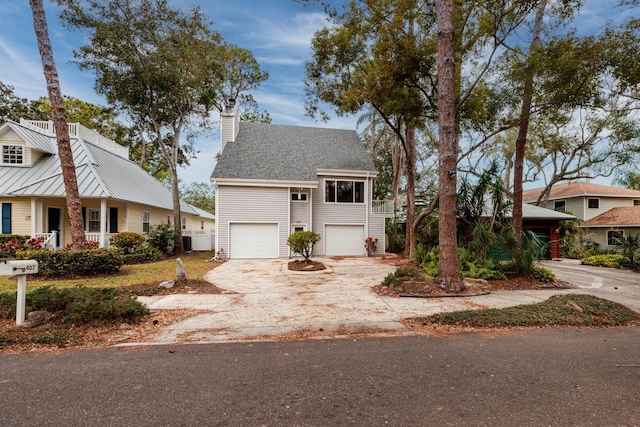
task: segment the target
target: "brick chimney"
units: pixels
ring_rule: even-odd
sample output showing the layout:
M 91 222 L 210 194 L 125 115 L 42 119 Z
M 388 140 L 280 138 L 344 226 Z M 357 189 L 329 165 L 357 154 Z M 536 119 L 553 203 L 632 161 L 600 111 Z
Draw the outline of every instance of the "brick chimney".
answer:
M 238 134 L 239 128 L 239 123 L 240 119 L 238 110 L 235 104 L 235 99 L 229 99 L 229 101 L 220 115 L 221 119 L 221 153 L 228 142 L 234 142 Z

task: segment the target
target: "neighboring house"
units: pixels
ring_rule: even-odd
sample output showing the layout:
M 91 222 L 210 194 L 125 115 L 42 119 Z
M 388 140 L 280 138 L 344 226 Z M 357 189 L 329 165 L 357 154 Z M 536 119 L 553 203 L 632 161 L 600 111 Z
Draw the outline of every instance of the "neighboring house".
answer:
M 373 184 L 377 174 L 369 154 L 355 131 L 270 124 L 240 122 L 236 106 L 228 106 L 221 115 L 221 153 L 210 180 L 216 187 L 216 248 L 222 248 L 230 258 L 281 258 L 293 256 L 287 244 L 287 237 L 295 231 L 314 231 L 322 237 L 314 247 L 314 255 L 335 256 L 365 256 L 365 239 L 369 237 L 378 239 L 376 254 L 383 254 L 385 246 L 385 218 L 393 215 L 393 203 L 372 200 Z
M 569 182 L 569 183 L 553 186 L 548 201 L 547 206 L 557 211 L 564 211 L 573 213 L 579 220 L 584 221 L 579 225 L 586 233 L 582 237 L 585 242 L 598 242 L 603 248 L 610 249 L 615 248 L 615 241 L 626 234 L 640 234 L 640 214 L 636 213 L 640 210 L 640 191 L 603 185 L 581 182 Z M 528 203 L 535 203 L 543 188 L 524 191 L 523 200 Z
M 586 231 L 586 237 L 589 241 L 597 243 L 603 248 L 612 249 L 617 245 L 618 240 L 629 235 L 636 235 L 640 234 L 640 205 L 633 206 L 615 207 L 579 225 Z
M 128 158 L 128 149 L 79 124 L 69 124 L 69 129 L 87 239 L 101 242 L 99 247 L 108 247 L 108 237 L 115 233 L 129 231 L 146 234 L 152 225 L 170 221 L 174 218 L 171 192 Z M 65 189 L 54 130 L 52 122 L 21 120 L 20 124 L 9 120 L 0 126 L 0 143 L 2 154 L 0 165 L 0 200 L 2 212 L 1 233 L 47 237 L 47 246 L 59 248 L 71 242 L 71 229 L 66 207 Z M 215 226 L 215 216 L 184 203 L 180 206 L 184 230 L 212 230 Z
M 525 203 L 523 206 L 523 229 L 533 231 L 548 250 L 545 250 L 546 258 L 553 259 L 560 257 L 559 241 L 560 237 L 559 233 L 560 221 L 567 220 L 574 220 L 575 216 Z M 507 215 L 510 219 L 511 214 Z

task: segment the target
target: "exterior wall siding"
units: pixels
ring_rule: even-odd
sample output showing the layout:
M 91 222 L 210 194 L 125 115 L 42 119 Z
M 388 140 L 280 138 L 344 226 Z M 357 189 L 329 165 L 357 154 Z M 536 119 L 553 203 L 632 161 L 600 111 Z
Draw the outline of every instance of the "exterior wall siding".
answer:
M 291 223 L 290 228 L 292 224 L 306 224 L 307 230 L 311 231 L 312 224 L 310 223 L 311 215 L 311 206 L 314 201 L 310 200 L 311 198 L 311 194 L 309 190 L 305 190 L 308 200 L 306 201 L 291 201 Z M 293 191 L 290 193 L 297 193 L 297 191 Z
M 229 251 L 229 233 L 230 223 L 250 222 L 255 223 L 266 222 L 279 223 L 279 257 L 288 257 L 288 248 L 286 241 L 290 233 L 289 198 L 289 188 L 231 186 L 219 185 L 216 192 L 218 207 L 216 215 L 216 225 L 217 249 L 223 249 L 228 255 Z
M 609 250 L 617 248 L 613 246 L 608 245 L 608 238 L 607 240 L 608 231 L 614 230 L 623 232 L 623 236 L 636 235 L 640 235 L 640 227 L 604 227 L 600 228 L 590 228 L 585 230 L 584 239 L 589 242 L 597 243 L 602 247 L 600 248 Z
M 367 183 L 367 197 L 364 204 L 340 203 L 325 203 L 325 186 L 324 182 L 326 179 L 335 180 L 365 180 L 362 178 L 331 176 L 326 176 L 321 178 L 317 189 L 313 189 L 312 199 L 313 203 L 313 230 L 321 235 L 321 240 L 314 246 L 314 255 L 325 255 L 324 227 L 328 224 L 356 224 L 365 226 L 365 237 L 372 237 L 378 239 L 377 249 L 374 254 L 379 255 L 384 253 L 385 236 L 384 229 L 384 217 L 380 215 L 371 215 L 372 185 L 372 181 L 370 178 Z M 364 248 L 365 243 L 363 240 L 362 244 Z
M 11 203 L 11 234 L 24 235 L 31 235 L 31 224 L 30 220 L 24 219 L 31 216 L 31 206 L 30 199 L 28 200 L 13 198 L 1 198 L 0 203 Z

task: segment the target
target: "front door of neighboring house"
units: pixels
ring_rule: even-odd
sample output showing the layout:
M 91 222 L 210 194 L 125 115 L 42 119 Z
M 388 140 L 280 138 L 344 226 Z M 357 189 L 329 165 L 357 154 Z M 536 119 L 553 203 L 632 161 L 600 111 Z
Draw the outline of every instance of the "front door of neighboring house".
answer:
M 306 231 L 306 224 L 292 224 L 291 231 L 291 233 L 294 233 L 300 231 Z
M 110 207 L 109 210 L 109 233 L 117 233 L 118 231 L 118 208 L 116 207 Z
M 50 233 L 54 231 L 57 231 L 56 238 L 56 247 L 60 247 L 61 237 L 61 208 L 47 207 L 47 232 Z

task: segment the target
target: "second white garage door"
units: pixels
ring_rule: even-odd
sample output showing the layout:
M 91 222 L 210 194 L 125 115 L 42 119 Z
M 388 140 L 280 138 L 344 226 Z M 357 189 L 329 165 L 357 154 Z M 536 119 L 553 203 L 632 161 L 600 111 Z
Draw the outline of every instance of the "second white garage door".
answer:
M 365 254 L 364 241 L 364 225 L 325 225 L 325 255 L 330 256 L 361 256 Z
M 229 249 L 229 257 L 233 259 L 279 258 L 278 243 L 278 223 L 238 223 L 236 224 L 230 224 Z

